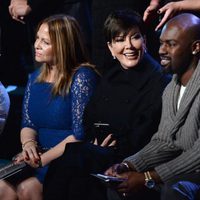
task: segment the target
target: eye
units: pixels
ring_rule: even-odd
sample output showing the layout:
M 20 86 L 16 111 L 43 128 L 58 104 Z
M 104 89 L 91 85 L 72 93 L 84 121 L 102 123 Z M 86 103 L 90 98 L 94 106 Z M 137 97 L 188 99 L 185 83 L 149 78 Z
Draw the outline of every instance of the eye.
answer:
M 161 41 L 159 41 L 160 46 L 162 46 L 164 43 Z
M 135 33 L 132 37 L 131 35 L 131 39 L 137 40 L 142 38 L 142 35 L 138 33 L 136 35 Z
M 114 42 L 123 42 L 124 41 L 124 37 L 120 36 L 121 37 L 116 37 L 114 40 Z
M 45 39 L 42 39 L 41 42 L 45 45 L 51 45 L 50 41 Z
M 44 40 L 44 42 L 43 40 L 44 44 L 49 45 L 50 43 Z
M 177 44 L 173 41 L 169 41 L 168 44 L 169 47 L 175 47 L 176 45 Z

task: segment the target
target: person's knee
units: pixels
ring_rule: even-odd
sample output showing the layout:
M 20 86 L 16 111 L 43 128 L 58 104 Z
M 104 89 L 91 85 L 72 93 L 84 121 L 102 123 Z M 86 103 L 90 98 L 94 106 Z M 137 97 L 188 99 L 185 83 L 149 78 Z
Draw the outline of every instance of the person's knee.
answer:
M 30 193 L 31 193 L 30 189 L 31 188 L 26 185 L 22 183 L 23 184 L 20 184 L 17 188 L 17 193 L 20 199 L 26 199 L 31 196 Z
M 4 181 L 0 181 L 0 199 L 2 200 L 11 199 L 15 200 L 19 199 L 17 197 L 17 195 L 13 188 L 9 184 Z
M 32 197 L 38 197 L 38 200 L 41 199 L 42 195 L 42 187 L 40 183 L 35 179 L 37 178 L 31 178 L 29 179 L 24 181 L 18 185 L 17 190 L 17 194 L 20 200 L 21 199 L 32 199 Z

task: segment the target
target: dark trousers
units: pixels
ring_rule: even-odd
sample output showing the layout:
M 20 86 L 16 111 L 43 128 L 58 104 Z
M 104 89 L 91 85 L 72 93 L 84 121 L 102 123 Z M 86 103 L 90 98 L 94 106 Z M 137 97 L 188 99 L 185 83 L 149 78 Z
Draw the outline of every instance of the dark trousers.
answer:
M 63 155 L 59 158 L 51 163 L 44 182 L 44 200 L 78 200 L 82 199 L 91 200 L 102 200 L 106 199 L 106 188 L 98 179 L 89 174 L 94 173 L 103 173 L 113 162 L 113 149 L 107 149 L 88 143 L 84 143 L 78 142 L 76 143 L 71 143 L 66 145 L 65 151 Z
M 116 162 L 116 153 L 114 149 L 110 148 L 105 148 L 95 145 L 88 143 L 83 143 L 79 142 L 77 143 L 71 143 L 66 145 L 65 151 L 61 157 L 51 163 L 44 182 L 44 200 L 79 200 L 83 199 L 88 200 L 103 200 L 120 198 L 123 196 L 116 197 L 119 195 L 117 194 L 111 195 L 108 189 L 107 185 L 95 177 L 91 176 L 91 173 L 103 173 L 109 167 Z M 147 190 L 139 196 L 134 195 L 134 200 L 145 200 L 149 198 L 156 200 L 159 195 L 152 190 Z M 131 200 L 132 198 L 126 198 Z
M 166 183 L 163 187 L 161 191 L 161 200 L 199 200 L 200 198 L 200 172 L 195 172 L 197 173 L 187 174 L 175 177 L 174 179 Z

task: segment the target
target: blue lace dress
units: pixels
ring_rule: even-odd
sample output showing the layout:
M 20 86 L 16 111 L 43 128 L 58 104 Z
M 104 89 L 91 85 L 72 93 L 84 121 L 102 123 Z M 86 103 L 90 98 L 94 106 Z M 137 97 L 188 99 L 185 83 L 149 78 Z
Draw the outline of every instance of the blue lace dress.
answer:
M 52 85 L 53 84 L 45 82 L 41 83 L 36 82 L 36 79 L 40 71 L 38 70 L 31 74 L 26 89 L 24 98 L 23 107 L 22 127 L 28 127 L 33 129 L 37 132 L 38 140 L 39 145 L 43 148 L 50 148 L 54 146 L 63 140 L 68 136 L 72 134 L 74 135 L 76 139 L 84 139 L 84 134 L 82 124 L 82 117 L 85 106 L 89 99 L 95 88 L 98 77 L 96 73 L 91 68 L 82 66 L 76 72 L 73 77 L 71 87 L 69 92 L 65 97 L 60 96 L 52 97 L 51 93 Z M 47 166 L 36 170 L 36 177 L 40 180 L 42 183 L 47 170 Z

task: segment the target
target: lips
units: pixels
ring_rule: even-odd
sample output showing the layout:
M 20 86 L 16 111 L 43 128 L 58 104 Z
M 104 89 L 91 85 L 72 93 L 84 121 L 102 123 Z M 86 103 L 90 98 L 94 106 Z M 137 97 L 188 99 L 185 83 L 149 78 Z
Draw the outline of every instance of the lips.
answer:
M 40 57 L 41 57 L 41 54 L 37 52 L 35 52 L 35 56 Z
M 128 52 L 130 53 L 125 53 L 123 54 L 126 58 L 130 59 L 134 59 L 139 55 L 135 52 Z
M 161 62 L 160 60 L 161 65 L 165 66 L 169 64 L 170 62 L 170 58 L 166 57 L 161 57 Z

